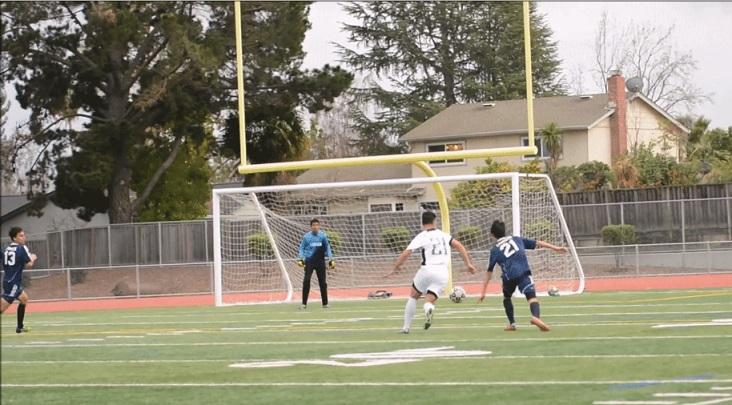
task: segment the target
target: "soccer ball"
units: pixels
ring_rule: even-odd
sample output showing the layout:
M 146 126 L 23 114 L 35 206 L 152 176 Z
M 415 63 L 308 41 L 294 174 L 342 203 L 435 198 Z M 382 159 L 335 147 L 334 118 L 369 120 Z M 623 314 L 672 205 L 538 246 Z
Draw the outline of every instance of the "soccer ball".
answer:
M 452 302 L 456 303 L 460 303 L 466 296 L 465 290 L 462 287 L 456 286 L 453 290 L 449 297 Z
M 548 295 L 551 296 L 559 296 L 559 289 L 555 286 L 551 285 L 548 289 Z

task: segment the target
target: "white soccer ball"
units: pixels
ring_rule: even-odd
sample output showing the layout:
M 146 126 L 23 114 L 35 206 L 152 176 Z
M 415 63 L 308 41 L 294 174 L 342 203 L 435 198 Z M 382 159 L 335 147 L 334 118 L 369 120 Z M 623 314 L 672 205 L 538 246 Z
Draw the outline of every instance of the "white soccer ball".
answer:
M 464 289 L 461 287 L 457 286 L 455 287 L 454 287 L 449 297 L 451 301 L 455 303 L 459 303 L 464 299 L 466 298 L 466 294 Z
M 548 291 L 548 295 L 551 296 L 559 296 L 559 289 L 555 286 L 551 285 L 553 286 L 549 286 Z

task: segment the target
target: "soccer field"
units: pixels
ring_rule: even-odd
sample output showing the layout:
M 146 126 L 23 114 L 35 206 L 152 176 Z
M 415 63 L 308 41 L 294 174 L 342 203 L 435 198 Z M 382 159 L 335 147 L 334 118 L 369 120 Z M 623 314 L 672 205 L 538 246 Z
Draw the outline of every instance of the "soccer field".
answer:
M 523 299 L 515 299 L 518 332 L 504 332 L 505 321 L 500 298 L 490 297 L 487 304 L 477 305 L 473 297 L 458 305 L 441 299 L 432 329 L 424 331 L 418 316 L 410 335 L 399 335 L 404 299 L 334 303 L 327 311 L 315 303 L 305 312 L 290 304 L 215 308 L 211 307 L 38 314 L 30 310 L 26 322 L 32 329 L 29 334 L 15 335 L 14 315 L 2 317 L 2 404 L 17 404 L 254 403 L 465 403 L 622 403 L 626 401 L 653 404 L 732 402 L 732 289 L 590 294 L 542 299 L 542 316 L 554 329 L 544 334 L 528 324 L 528 309 Z

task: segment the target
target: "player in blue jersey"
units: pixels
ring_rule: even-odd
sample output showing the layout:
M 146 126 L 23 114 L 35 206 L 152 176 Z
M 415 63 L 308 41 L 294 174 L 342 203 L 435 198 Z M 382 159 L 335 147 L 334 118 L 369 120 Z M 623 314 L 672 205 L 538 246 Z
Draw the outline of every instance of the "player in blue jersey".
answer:
M 312 219 L 310 222 L 311 231 L 304 235 L 299 248 L 299 258 L 297 262 L 298 266 L 304 267 L 305 273 L 303 282 L 301 310 L 306 308 L 309 294 L 312 274 L 315 270 L 318 280 L 323 308 L 328 308 L 328 301 L 326 277 L 326 258 L 328 261 L 328 268 L 335 269 L 335 263 L 331 248 L 327 235 L 320 228 L 320 224 L 318 219 Z
M 16 299 L 19 301 L 17 312 L 17 324 L 16 333 L 28 332 L 24 325 L 24 319 L 26 307 L 28 303 L 28 294 L 23 290 L 22 283 L 22 273 L 25 267 L 29 268 L 33 266 L 37 258 L 35 254 L 30 253 L 25 243 L 25 233 L 20 227 L 11 227 L 9 234 L 12 243 L 4 249 L 3 254 L 3 271 L 4 269 L 2 299 L 0 299 L 0 313 L 4 313 Z
M 514 315 L 514 310 L 511 298 L 514 292 L 518 288 L 528 301 L 532 317 L 530 322 L 542 331 L 549 331 L 550 327 L 540 319 L 540 307 L 525 250 L 532 250 L 538 248 L 548 248 L 561 253 L 565 253 L 569 250 L 565 247 L 559 247 L 543 241 L 529 239 L 517 236 L 506 236 L 505 224 L 497 219 L 492 225 L 490 232 L 497 239 L 496 244 L 490 251 L 490 259 L 483 285 L 481 295 L 478 302 L 482 302 L 485 298 L 487 287 L 496 263 L 502 268 L 503 297 L 503 305 L 510 324 L 504 330 L 509 331 L 516 331 L 516 326 Z

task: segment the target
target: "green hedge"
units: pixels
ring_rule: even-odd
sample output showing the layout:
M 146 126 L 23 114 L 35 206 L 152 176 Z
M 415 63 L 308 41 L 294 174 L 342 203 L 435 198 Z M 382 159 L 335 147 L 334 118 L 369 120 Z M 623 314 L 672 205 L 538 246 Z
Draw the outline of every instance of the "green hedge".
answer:
M 602 228 L 601 233 L 603 242 L 608 245 L 618 245 L 633 244 L 637 241 L 637 237 L 634 225 L 626 224 L 624 225 L 608 225 Z
M 264 259 L 273 257 L 274 253 L 269 239 L 266 234 L 262 233 L 258 233 L 252 235 L 247 238 L 247 244 L 249 252 L 258 259 Z
M 389 250 L 395 253 L 398 253 L 404 250 L 409 242 L 411 237 L 411 233 L 409 229 L 403 226 L 396 227 L 389 227 L 382 229 L 381 236 L 383 242 Z
M 479 247 L 483 239 L 482 234 L 482 229 L 476 226 L 465 226 L 465 227 L 458 229 L 455 234 L 454 237 L 469 249 L 473 249 Z

